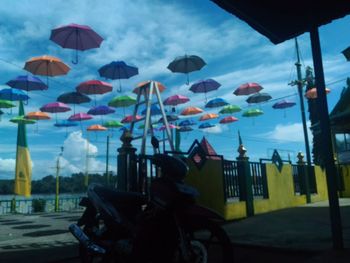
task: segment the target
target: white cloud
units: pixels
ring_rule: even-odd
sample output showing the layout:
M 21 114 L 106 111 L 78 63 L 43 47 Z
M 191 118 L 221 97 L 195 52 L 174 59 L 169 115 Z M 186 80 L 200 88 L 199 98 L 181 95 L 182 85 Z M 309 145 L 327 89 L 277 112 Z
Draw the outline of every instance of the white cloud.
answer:
M 304 136 L 302 123 L 293 123 L 289 124 L 280 124 L 276 125 L 273 131 L 264 134 L 260 136 L 268 139 L 275 140 L 276 140 L 280 143 L 300 142 L 304 142 Z M 312 139 L 312 135 L 309 129 L 310 122 L 307 122 L 308 132 L 308 136 L 310 142 Z
M 15 170 L 15 166 L 16 160 L 14 159 L 4 159 L 0 158 L 0 172 L 5 172 L 5 173 L 9 172 L 13 172 L 13 174 Z

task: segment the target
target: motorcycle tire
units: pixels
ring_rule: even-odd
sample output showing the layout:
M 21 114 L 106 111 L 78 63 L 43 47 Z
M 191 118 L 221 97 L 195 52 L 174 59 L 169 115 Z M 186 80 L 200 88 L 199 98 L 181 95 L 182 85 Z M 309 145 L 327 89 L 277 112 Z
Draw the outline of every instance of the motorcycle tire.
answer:
M 233 251 L 233 247 L 228 236 L 224 230 L 216 223 L 207 219 L 200 218 L 200 219 L 194 221 L 190 228 L 191 229 L 187 229 L 189 235 L 191 248 L 193 254 L 193 258 L 190 262 L 199 263 L 234 263 Z

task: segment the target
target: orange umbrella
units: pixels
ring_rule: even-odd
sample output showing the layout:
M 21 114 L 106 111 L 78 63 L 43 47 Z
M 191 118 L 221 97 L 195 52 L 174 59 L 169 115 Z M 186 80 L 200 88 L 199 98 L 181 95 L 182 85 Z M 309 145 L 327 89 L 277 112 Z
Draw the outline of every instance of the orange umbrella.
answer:
M 106 131 L 107 129 L 107 128 L 101 125 L 97 124 L 93 125 L 92 125 L 87 128 L 87 131 Z
M 158 85 L 158 88 L 159 92 L 163 92 L 165 90 L 165 86 L 161 83 L 157 81 L 147 80 L 149 81 L 144 81 L 139 83 L 139 85 L 138 83 L 135 89 L 134 87 L 133 93 L 138 94 L 140 90 L 140 88 L 146 87 L 146 89 L 150 87 L 151 83 L 153 82 Z M 156 91 L 153 91 L 153 95 L 155 92 Z
M 35 75 L 54 76 L 63 75 L 67 74 L 70 69 L 69 67 L 58 58 L 51 56 L 44 55 L 39 57 L 34 57 L 28 60 L 25 64 L 24 69 L 30 72 Z
M 312 88 L 308 90 L 305 94 L 305 98 L 306 97 L 309 99 L 316 99 L 317 97 L 317 91 L 316 87 L 314 88 Z M 326 94 L 330 93 L 331 90 L 329 88 L 325 88 Z
M 181 115 L 194 115 L 200 113 L 204 112 L 203 111 L 203 110 L 197 107 L 188 107 L 184 109 L 181 113 Z
M 30 112 L 25 116 L 27 119 L 42 120 L 47 120 L 52 118 L 47 114 L 47 113 L 39 111 L 35 112 Z
M 209 114 L 204 114 L 204 115 L 200 117 L 200 121 L 208 120 L 211 119 L 218 118 L 218 114 L 212 113 L 207 113 Z

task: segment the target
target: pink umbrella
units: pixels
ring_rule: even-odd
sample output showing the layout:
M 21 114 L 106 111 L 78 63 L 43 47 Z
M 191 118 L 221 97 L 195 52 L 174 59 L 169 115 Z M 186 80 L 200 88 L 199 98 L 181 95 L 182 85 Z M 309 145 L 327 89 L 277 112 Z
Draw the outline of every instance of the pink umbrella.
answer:
M 232 116 L 227 116 L 229 117 L 226 117 L 220 120 L 221 125 L 222 124 L 226 124 L 231 123 L 237 121 L 238 121 L 238 119 Z
M 60 113 L 69 111 L 72 109 L 69 106 L 64 103 L 60 102 L 52 102 L 54 103 L 50 103 L 46 104 L 40 108 L 40 111 L 44 112 L 55 113 L 56 117 L 56 124 L 57 122 L 57 113 Z
M 241 95 L 248 95 L 259 92 L 259 91 L 263 89 L 263 87 L 257 83 L 246 83 L 241 85 L 232 93 L 238 96 Z
M 185 103 L 189 101 L 190 99 L 188 97 L 180 95 L 175 95 L 171 96 L 164 100 L 163 104 L 166 105 L 176 106 L 176 105 Z
M 178 129 L 179 127 L 175 125 L 171 124 L 170 124 L 167 126 L 171 129 Z M 162 131 L 166 129 L 166 126 L 164 125 L 162 126 L 157 130 Z
M 78 113 L 71 115 L 68 119 L 68 121 L 80 121 L 80 124 L 82 130 L 82 125 L 81 121 L 89 120 L 93 118 L 91 115 L 84 113 Z
M 129 115 L 125 117 L 120 121 L 123 123 L 130 123 L 133 119 L 133 115 Z M 135 120 L 138 120 L 142 118 L 141 116 L 137 115 L 135 116 Z

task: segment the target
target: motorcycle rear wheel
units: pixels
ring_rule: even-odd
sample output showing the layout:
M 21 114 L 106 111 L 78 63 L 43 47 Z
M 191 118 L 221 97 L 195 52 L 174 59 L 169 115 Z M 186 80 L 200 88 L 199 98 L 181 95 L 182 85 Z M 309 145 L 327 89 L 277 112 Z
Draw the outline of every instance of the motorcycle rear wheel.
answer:
M 229 238 L 224 230 L 216 223 L 206 219 L 198 219 L 193 225 L 189 231 L 190 241 L 191 245 L 191 249 L 194 256 L 193 263 L 233 263 L 233 247 L 231 243 Z

